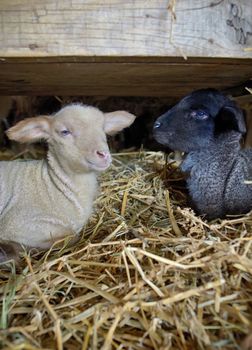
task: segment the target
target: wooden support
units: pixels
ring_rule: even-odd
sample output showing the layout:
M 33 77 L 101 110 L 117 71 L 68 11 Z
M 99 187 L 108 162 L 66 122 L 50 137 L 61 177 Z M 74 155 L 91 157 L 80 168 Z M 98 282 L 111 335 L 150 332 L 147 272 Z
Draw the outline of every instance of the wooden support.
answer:
M 94 95 L 117 96 L 161 96 L 180 97 L 194 89 L 208 87 L 223 89 L 240 84 L 252 77 L 252 67 L 251 60 L 244 60 L 194 59 L 174 61 L 167 59 L 149 59 L 138 58 L 114 59 L 81 60 L 76 58 L 59 58 L 27 59 L 7 59 L 0 61 L 0 95 L 16 95 L 20 94 L 43 95 L 83 95 L 90 96 Z
M 240 84 L 252 77 L 252 0 L 105 0 L 0 0 L 0 94 L 67 95 L 99 95 L 180 96 L 194 89 L 208 86 L 224 89 Z
M 251 57 L 252 39 L 252 0 L 105 0 L 0 0 L 0 57 L 8 57 L 85 56 L 131 56 L 202 57 L 220 57 L 247 58 Z

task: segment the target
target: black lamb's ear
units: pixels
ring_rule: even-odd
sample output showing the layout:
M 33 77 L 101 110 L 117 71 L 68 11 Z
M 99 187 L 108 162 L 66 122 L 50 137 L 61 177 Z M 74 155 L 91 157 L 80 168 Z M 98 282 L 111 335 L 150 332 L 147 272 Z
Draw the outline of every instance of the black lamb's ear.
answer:
M 219 112 L 215 118 L 215 131 L 217 134 L 220 133 L 233 130 L 240 132 L 241 134 L 245 134 L 246 132 L 246 126 L 243 111 L 238 107 L 234 105 L 232 106 L 233 105 L 229 106 L 224 106 Z

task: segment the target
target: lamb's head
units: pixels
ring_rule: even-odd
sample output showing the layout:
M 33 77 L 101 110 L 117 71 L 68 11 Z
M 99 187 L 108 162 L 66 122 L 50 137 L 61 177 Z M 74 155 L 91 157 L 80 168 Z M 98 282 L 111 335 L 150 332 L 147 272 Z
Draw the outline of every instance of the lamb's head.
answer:
M 72 104 L 63 108 L 53 116 L 40 116 L 23 120 L 7 131 L 8 137 L 19 142 L 35 142 L 42 139 L 46 140 L 49 145 L 49 151 L 62 165 L 75 172 L 98 171 L 104 170 L 111 164 L 111 158 L 106 138 L 106 134 L 111 135 L 116 133 L 127 127 L 133 123 L 135 116 L 125 111 L 118 111 L 110 113 L 104 113 L 94 107 L 77 104 Z
M 173 150 L 178 150 L 184 152 L 189 152 L 201 149 L 209 146 L 209 142 L 213 141 L 215 137 L 232 130 L 242 134 L 246 132 L 246 129 L 243 114 L 240 108 L 237 107 L 235 103 L 218 91 L 214 89 L 197 90 L 185 97 L 172 108 L 156 120 L 153 131 L 155 139 L 160 143 L 167 146 Z

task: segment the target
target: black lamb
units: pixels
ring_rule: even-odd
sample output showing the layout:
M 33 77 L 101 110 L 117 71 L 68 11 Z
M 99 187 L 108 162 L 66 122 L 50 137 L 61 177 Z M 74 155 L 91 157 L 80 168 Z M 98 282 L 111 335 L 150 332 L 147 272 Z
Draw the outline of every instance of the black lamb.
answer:
M 252 178 L 252 149 L 241 149 L 240 143 L 242 136 L 246 131 L 246 127 L 242 110 L 231 100 L 215 89 L 201 89 L 193 92 L 156 120 L 154 127 L 154 136 L 157 141 L 173 150 L 177 150 L 187 153 L 180 169 L 188 174 L 187 185 L 193 206 L 198 213 L 205 215 L 208 219 L 221 218 L 228 214 L 232 215 L 247 213 L 252 207 L 252 186 L 249 182 Z

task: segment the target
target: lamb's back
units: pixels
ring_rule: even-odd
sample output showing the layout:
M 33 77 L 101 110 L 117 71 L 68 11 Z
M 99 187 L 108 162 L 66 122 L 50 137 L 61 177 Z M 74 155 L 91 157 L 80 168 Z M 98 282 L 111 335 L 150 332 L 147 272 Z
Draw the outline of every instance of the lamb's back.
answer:
M 0 215 L 4 215 L 5 212 L 17 201 L 21 199 L 25 205 L 25 201 L 31 199 L 27 195 L 32 191 L 34 186 L 35 186 L 34 181 L 37 177 L 36 173 L 40 170 L 41 161 L 33 160 L 17 160 L 13 161 L 1 161 L 0 164 Z
M 239 152 L 228 175 L 225 188 L 225 195 L 224 193 L 225 201 L 225 207 L 227 211 L 231 214 L 235 214 L 246 213 L 252 209 L 252 149 L 246 149 Z

